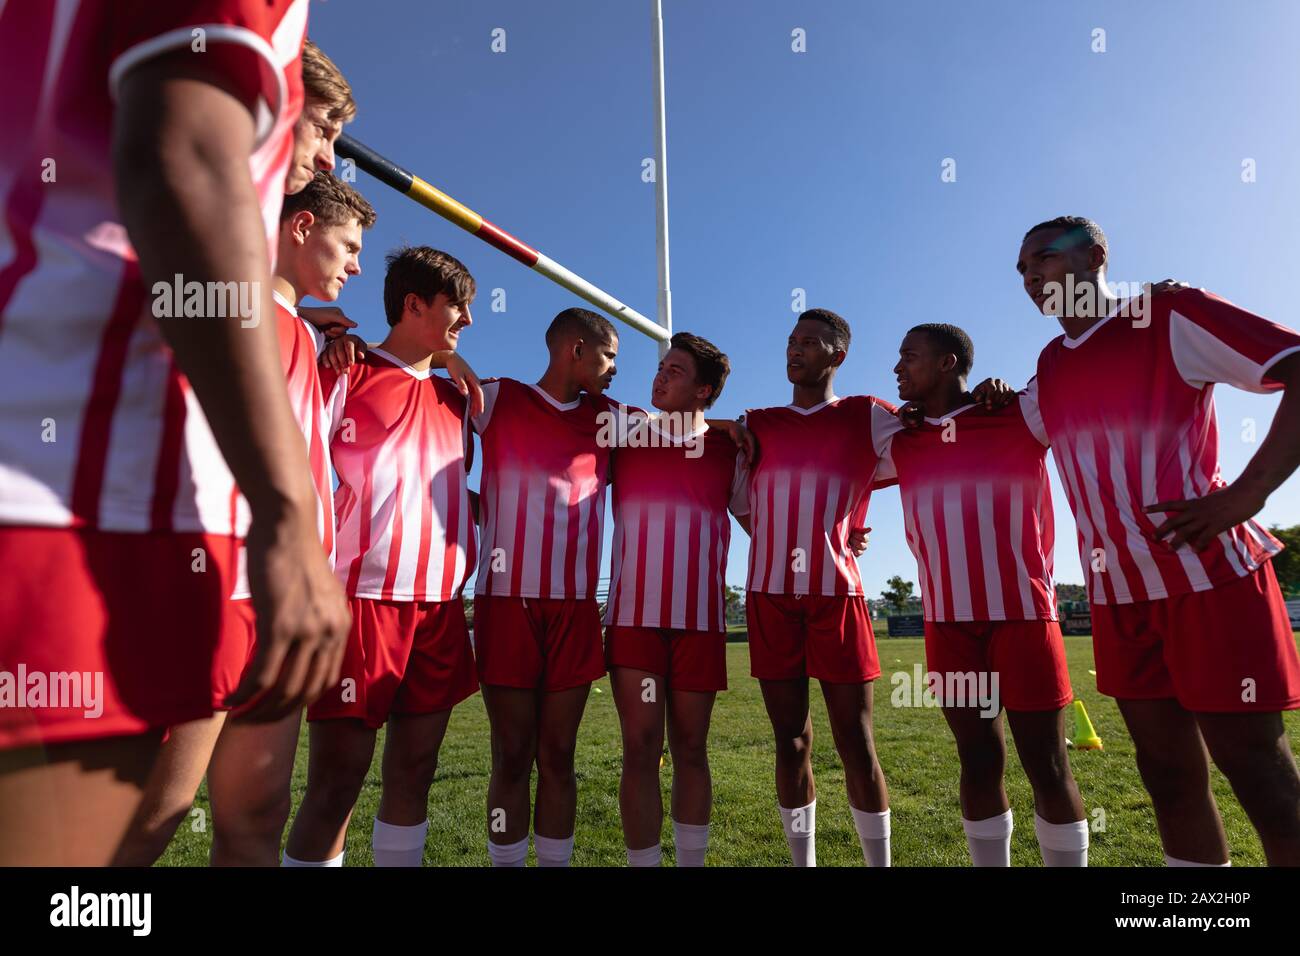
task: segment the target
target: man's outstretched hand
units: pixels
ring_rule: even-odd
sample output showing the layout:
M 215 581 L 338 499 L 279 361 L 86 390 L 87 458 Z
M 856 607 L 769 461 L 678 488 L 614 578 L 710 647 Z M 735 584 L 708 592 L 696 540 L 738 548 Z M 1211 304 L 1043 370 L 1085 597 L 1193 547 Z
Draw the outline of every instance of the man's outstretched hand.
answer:
M 855 557 L 860 557 L 866 550 L 869 540 L 869 536 L 872 529 L 871 527 L 851 529 L 849 537 L 849 546 Z

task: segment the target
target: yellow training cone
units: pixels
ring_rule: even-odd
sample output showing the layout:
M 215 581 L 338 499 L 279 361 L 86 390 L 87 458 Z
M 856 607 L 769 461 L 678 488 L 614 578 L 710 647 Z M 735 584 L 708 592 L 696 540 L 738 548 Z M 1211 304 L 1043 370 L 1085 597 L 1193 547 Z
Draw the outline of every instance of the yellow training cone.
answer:
M 1102 741 L 1096 732 L 1088 716 L 1084 705 L 1081 700 L 1076 699 L 1073 703 L 1075 718 L 1075 733 L 1072 747 L 1077 750 L 1099 750 L 1103 749 Z

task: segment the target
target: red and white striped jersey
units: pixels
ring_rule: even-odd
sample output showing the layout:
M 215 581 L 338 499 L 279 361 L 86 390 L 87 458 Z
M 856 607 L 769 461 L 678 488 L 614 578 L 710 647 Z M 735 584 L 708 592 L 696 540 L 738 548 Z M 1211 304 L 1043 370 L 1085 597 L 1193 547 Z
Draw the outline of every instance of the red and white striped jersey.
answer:
M 382 349 L 371 347 L 363 359 L 341 374 L 324 367 L 320 371 L 330 426 L 330 451 L 339 484 L 334 498 L 337 524 L 335 572 L 350 596 L 396 601 L 437 602 L 458 599 L 475 561 L 476 531 L 470 504 L 466 471 L 468 433 L 466 400 L 452 383 L 428 370 L 418 371 Z
M 285 373 L 290 405 L 306 442 L 310 469 L 318 497 L 318 526 L 325 552 L 334 560 L 334 517 L 331 466 L 329 450 L 330 435 L 322 388 L 318 358 L 324 343 L 324 335 L 299 315 L 296 307 L 275 291 L 277 329 L 282 365 Z
M 897 477 L 908 543 L 917 560 L 925 620 L 941 622 L 1057 619 L 1052 574 L 1054 535 L 1050 486 L 1046 466 L 1047 439 L 1032 402 L 1022 400 L 992 412 L 979 405 L 966 405 L 939 419 L 928 418 L 916 429 L 904 429 L 900 420 L 878 420 L 873 439 L 881 459 L 877 480 Z
M 290 404 L 307 446 L 308 460 L 317 494 L 317 524 L 323 545 L 332 563 L 334 556 L 334 525 L 333 496 L 329 454 L 329 435 L 317 359 L 324 342 L 323 335 L 297 313 L 296 306 L 274 290 L 276 325 L 281 363 L 285 375 Z M 231 599 L 237 600 L 251 597 L 247 579 L 246 552 L 241 546 Z
M 475 587 L 476 595 L 586 600 L 595 596 L 599 573 L 605 498 L 612 441 L 600 438 L 620 406 L 603 396 L 584 394 L 572 402 L 562 404 L 536 385 L 504 378 L 484 383 L 485 412 L 473 422 L 482 442 L 483 460 L 480 496 L 482 543 Z
M 1201 497 L 1226 485 L 1220 473 L 1213 383 L 1221 382 L 1262 394 L 1282 387 L 1266 377 L 1266 370 L 1286 355 L 1300 350 L 1300 335 L 1202 290 L 1189 289 L 1153 296 L 1141 321 L 1114 313 L 1076 339 L 1059 336 L 1044 349 L 1026 395 L 1037 402 L 1078 527 L 1080 555 L 1093 604 L 1124 604 L 1212 589 L 1252 572 L 1282 546 L 1254 519 L 1223 532 L 1202 554 L 1185 545 L 1175 550 L 1152 534 L 1167 515 L 1142 513 L 1145 506 L 1162 501 Z
M 162 336 L 116 204 L 111 146 L 115 93 L 128 70 L 156 56 L 204 43 L 203 62 L 220 71 L 236 89 L 258 92 L 257 138 L 250 164 L 273 256 L 284 180 L 293 149 L 293 127 L 303 102 L 300 56 L 307 20 L 307 0 L 202 0 L 180 4 L 121 0 L 0 3 L 0 56 L 7 84 L 0 111 L 5 147 L 0 154 L 0 509 L 0 523 L 129 531 L 196 531 L 243 534 L 248 512 L 238 504 L 233 481 L 200 408 Z
M 724 579 L 730 536 L 729 509 L 743 515 L 748 511 L 743 488 L 748 476 L 736 446 L 726 434 L 705 429 L 687 436 L 672 436 L 661 430 L 653 419 L 647 419 L 612 453 L 614 530 L 610 594 L 605 617 L 606 625 L 710 631 L 725 631 Z
M 759 453 L 747 487 L 752 533 L 748 582 L 748 590 L 778 594 L 846 596 L 863 595 L 860 570 L 847 542 L 851 530 L 864 524 L 878 458 L 871 439 L 873 422 L 895 417 L 895 406 L 872 396 L 840 397 L 806 410 L 792 405 L 747 411 L 745 423 L 757 438 Z

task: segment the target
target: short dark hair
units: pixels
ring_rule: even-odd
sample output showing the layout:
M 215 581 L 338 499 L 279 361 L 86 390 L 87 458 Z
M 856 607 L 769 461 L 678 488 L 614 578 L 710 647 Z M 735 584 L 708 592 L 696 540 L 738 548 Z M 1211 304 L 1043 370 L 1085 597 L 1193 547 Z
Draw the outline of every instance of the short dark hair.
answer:
M 955 369 L 959 377 L 966 377 L 973 367 L 974 357 L 974 349 L 972 340 L 964 330 L 954 325 L 943 323 L 924 323 L 911 328 L 908 334 L 919 332 L 925 334 L 942 353 L 954 355 L 957 363 Z
M 1108 242 L 1103 230 L 1096 222 L 1085 217 L 1073 216 L 1059 216 L 1052 219 L 1036 224 L 1025 233 L 1022 242 L 1036 232 L 1049 229 L 1063 229 L 1067 235 L 1084 239 L 1083 247 L 1088 248 L 1099 244 L 1108 255 Z
M 404 246 L 389 252 L 386 257 L 387 269 L 384 284 L 384 305 L 386 318 L 390 326 L 396 326 L 402 318 L 406 296 L 414 292 L 421 300 L 431 303 L 439 293 L 445 294 L 453 303 L 464 306 L 472 301 L 476 293 L 475 280 L 463 263 L 447 253 L 425 246 Z
M 373 226 L 377 217 L 374 208 L 357 190 L 326 172 L 318 170 L 311 181 L 298 193 L 284 196 L 280 219 L 281 223 L 288 221 L 297 212 L 305 210 L 311 212 L 317 221 L 325 225 L 342 225 L 355 218 L 364 230 Z
M 721 393 L 730 371 L 730 363 L 727 355 L 706 339 L 687 332 L 680 332 L 673 335 L 670 340 L 670 347 L 681 350 L 691 355 L 695 363 L 697 383 L 711 387 L 711 393 L 705 404 L 706 408 L 712 406 Z
M 814 308 L 805 311 L 799 315 L 797 321 L 808 319 L 823 322 L 831 328 L 832 332 L 831 340 L 836 349 L 847 352 L 851 338 L 851 331 L 848 322 L 838 314 L 826 309 Z
M 603 316 L 591 310 L 575 307 L 558 312 L 545 332 L 545 340 L 548 347 L 552 347 L 566 336 L 575 335 L 591 341 L 604 342 L 612 342 L 618 339 L 617 331 L 611 322 Z

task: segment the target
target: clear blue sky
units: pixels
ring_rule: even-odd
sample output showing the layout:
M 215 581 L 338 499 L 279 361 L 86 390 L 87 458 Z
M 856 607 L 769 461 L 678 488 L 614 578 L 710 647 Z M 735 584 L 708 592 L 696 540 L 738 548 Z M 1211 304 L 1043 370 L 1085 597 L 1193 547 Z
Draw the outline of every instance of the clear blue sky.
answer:
M 1055 214 L 1090 215 L 1109 233 L 1113 280 L 1186 279 L 1293 328 L 1300 182 L 1300 124 L 1296 124 L 1300 6 L 1287 0 L 1052 3 L 664 0 L 674 325 L 712 339 L 731 355 L 734 373 L 717 407 L 723 415 L 791 400 L 783 362 L 794 288 L 850 320 L 855 336 L 836 391 L 896 398 L 892 369 L 903 332 L 918 321 L 949 321 L 965 327 L 976 343 L 975 380 L 995 374 L 1020 386 L 1032 374 L 1040 348 L 1060 331 L 1025 298 L 1013 265 L 1025 228 Z M 649 0 L 464 0 L 457 2 L 316 0 L 309 33 L 346 72 L 359 101 L 350 133 L 653 318 L 656 299 L 653 186 L 641 181 L 642 160 L 653 154 Z M 480 296 L 460 350 L 481 373 L 535 380 L 544 368 L 543 328 L 574 297 L 361 173 L 356 182 L 380 213 L 362 256 L 363 271 L 339 301 L 371 341 L 383 336 L 382 253 L 402 241 L 443 247 L 463 260 L 479 280 Z M 904 542 L 896 489 L 872 497 L 870 548 L 860 563 L 868 594 L 876 595 L 893 573 L 916 581 L 915 563 Z M 1224 476 L 1234 479 L 1257 446 L 1242 440 L 1244 419 L 1254 419 L 1262 441 L 1278 399 L 1217 389 Z M 658 356 L 652 342 L 629 329 L 623 335 L 613 397 L 645 404 Z M 1073 521 L 1053 467 L 1058 534 L 1057 579 L 1081 583 Z M 1269 501 L 1265 523 L 1300 524 L 1300 478 L 1292 477 Z M 748 540 L 736 527 L 727 581 L 743 585 Z M 957 182 L 940 181 L 943 159 L 955 159 Z M 495 287 L 506 290 L 506 312 L 488 308 Z M 493 29 L 506 30 L 506 53 L 491 52 Z M 806 31 L 806 53 L 791 51 L 793 29 Z M 1242 183 L 1242 161 L 1255 161 L 1256 182 Z M 1105 53 L 1093 52 L 1095 28 L 1105 29 Z

